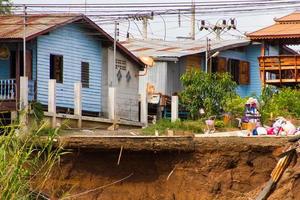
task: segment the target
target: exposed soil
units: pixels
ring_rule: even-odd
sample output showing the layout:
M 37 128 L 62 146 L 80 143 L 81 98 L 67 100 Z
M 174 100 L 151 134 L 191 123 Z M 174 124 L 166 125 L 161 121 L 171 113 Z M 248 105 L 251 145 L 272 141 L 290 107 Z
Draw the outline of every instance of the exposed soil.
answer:
M 60 166 L 56 168 L 51 179 L 47 183 L 47 187 L 44 191 L 53 196 L 58 197 L 67 192 L 73 195 L 83 192 L 86 192 L 80 196 L 74 196 L 73 199 L 129 200 L 186 200 L 237 199 L 244 200 L 254 199 L 257 194 L 270 177 L 270 173 L 277 163 L 277 157 L 282 151 L 286 143 L 286 139 L 266 138 L 198 138 L 196 144 L 196 152 L 192 153 L 168 152 L 129 152 L 124 149 L 119 166 L 117 164 L 119 152 L 115 151 L 103 151 L 99 152 L 93 151 L 77 151 L 62 158 Z M 296 166 L 287 170 L 270 199 L 300 199 L 300 178 L 296 175 L 300 173 L 299 162 Z M 123 181 L 103 188 L 88 192 L 89 190 L 115 182 L 130 175 L 132 176 Z

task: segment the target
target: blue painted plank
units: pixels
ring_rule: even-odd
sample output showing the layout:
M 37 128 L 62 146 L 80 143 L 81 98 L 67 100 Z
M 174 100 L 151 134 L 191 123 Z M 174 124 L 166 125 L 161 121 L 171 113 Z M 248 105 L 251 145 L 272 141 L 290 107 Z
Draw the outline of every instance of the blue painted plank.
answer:
M 238 85 L 237 89 L 237 93 L 241 96 L 243 97 L 256 95 L 260 95 L 261 91 L 261 83 L 260 79 L 258 58 L 260 55 L 260 49 L 261 45 L 259 44 L 254 44 L 246 46 L 245 51 L 242 52 L 238 51 L 228 50 L 220 52 L 219 56 L 222 57 L 247 61 L 250 63 L 250 81 L 249 85 Z
M 87 111 L 98 112 L 102 112 L 101 99 L 102 54 L 102 47 L 101 42 L 92 36 L 86 34 L 85 29 L 78 24 L 69 24 L 54 31 L 47 35 L 38 37 L 37 42 L 37 64 L 38 68 L 37 72 L 38 90 L 37 99 L 43 104 L 47 105 L 48 97 L 48 85 L 50 65 L 50 54 L 54 54 L 63 55 L 63 83 L 57 83 L 57 106 L 70 108 L 74 108 L 74 91 L 73 87 L 75 82 L 81 82 L 81 62 L 89 62 L 90 84 L 90 88 L 82 88 L 82 96 L 83 110 Z
M 0 58 L 0 79 L 9 79 L 10 77 L 10 61 L 9 59 L 5 60 L 1 60 Z
M 248 87 L 247 92 L 247 96 L 260 95 L 261 93 L 261 87 L 262 87 L 261 83 L 259 67 L 258 58 L 260 55 L 261 44 L 257 44 L 255 45 L 249 45 L 246 50 L 246 54 L 248 62 L 250 62 L 250 84 Z

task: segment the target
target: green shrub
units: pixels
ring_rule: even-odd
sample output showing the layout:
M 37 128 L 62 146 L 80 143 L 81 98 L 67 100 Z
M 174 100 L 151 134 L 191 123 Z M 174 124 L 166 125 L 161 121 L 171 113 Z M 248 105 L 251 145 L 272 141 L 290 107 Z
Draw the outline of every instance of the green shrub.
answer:
M 289 118 L 289 117 L 294 118 L 300 118 L 300 90 L 296 89 L 286 88 L 282 88 L 276 92 L 270 93 L 269 95 L 265 95 L 263 92 L 261 99 L 262 105 L 260 110 L 262 117 L 264 121 L 268 121 L 269 120 L 271 116 L 276 117 L 281 116 Z
M 192 118 L 195 119 L 199 115 L 198 113 L 200 108 L 204 108 L 206 117 L 220 114 L 225 100 L 235 95 L 236 83 L 232 80 L 230 75 L 226 73 L 221 74 L 215 73 L 206 73 L 200 70 L 193 69 L 187 72 L 181 77 L 181 81 L 184 87 L 183 91 L 180 94 L 180 101 L 184 104 L 191 114 Z
M 226 113 L 230 113 L 235 117 L 242 117 L 244 113 L 245 108 L 245 104 L 246 104 L 248 98 L 243 98 L 237 95 L 235 97 L 229 98 L 225 100 L 223 108 Z
M 12 0 L 0 0 L 0 14 L 10 14 L 12 11 L 12 5 L 11 7 L 12 3 Z
M 216 120 L 215 123 L 215 127 L 218 128 L 224 128 L 225 126 L 224 121 L 220 120 Z

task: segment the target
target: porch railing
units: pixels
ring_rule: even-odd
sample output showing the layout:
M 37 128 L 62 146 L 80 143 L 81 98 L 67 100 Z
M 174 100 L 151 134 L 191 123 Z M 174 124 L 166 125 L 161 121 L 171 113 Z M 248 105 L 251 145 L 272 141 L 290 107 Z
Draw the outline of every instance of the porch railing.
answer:
M 16 80 L 14 79 L 0 79 L 0 100 L 15 100 L 16 98 Z
M 296 84 L 300 83 L 300 55 L 281 55 L 277 56 L 267 56 L 259 57 L 259 62 L 262 81 L 265 83 L 274 84 Z

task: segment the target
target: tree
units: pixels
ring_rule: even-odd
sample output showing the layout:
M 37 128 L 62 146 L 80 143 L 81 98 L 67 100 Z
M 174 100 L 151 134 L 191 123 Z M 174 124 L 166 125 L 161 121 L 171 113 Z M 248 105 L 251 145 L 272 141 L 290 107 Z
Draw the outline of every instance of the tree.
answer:
M 11 13 L 11 0 L 0 0 L 0 14 L 7 14 Z
M 232 96 L 236 94 L 235 90 L 238 85 L 232 80 L 230 75 L 226 73 L 221 74 L 215 73 L 206 73 L 196 69 L 192 69 L 194 70 L 190 70 L 183 75 L 182 74 L 181 81 L 184 88 L 180 95 L 180 100 L 186 107 L 190 112 L 193 118 L 198 117 L 199 109 L 203 108 L 206 116 L 216 115 L 221 113 L 224 104 L 227 99 Z

